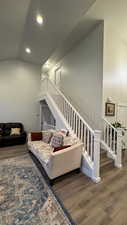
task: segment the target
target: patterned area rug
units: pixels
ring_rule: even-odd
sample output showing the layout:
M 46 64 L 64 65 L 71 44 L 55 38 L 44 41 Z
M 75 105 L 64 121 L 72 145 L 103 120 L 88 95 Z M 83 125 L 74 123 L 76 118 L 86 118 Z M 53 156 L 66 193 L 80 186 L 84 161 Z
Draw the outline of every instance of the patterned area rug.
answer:
M 58 201 L 50 188 L 47 184 L 39 171 L 28 154 L 25 156 L 19 157 L 19 156 L 12 159 L 6 160 L 0 162 L 0 225 L 72 225 L 73 223 L 71 222 Z

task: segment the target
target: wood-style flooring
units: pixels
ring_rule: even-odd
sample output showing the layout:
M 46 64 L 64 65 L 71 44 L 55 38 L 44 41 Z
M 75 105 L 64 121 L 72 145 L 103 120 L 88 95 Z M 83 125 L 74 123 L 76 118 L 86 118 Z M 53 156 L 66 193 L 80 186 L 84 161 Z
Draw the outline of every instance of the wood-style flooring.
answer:
M 102 154 L 101 158 L 101 173 L 102 181 L 98 184 L 93 183 L 91 180 L 81 173 L 72 173 L 58 179 L 54 185 L 53 188 L 77 224 L 78 225 L 127 225 L 127 153 L 125 152 L 123 156 L 123 168 L 121 169 L 114 168 L 112 160 L 108 160 L 105 153 Z M 26 146 L 15 146 L 17 147 L 5 148 L 0 148 L 0 160 L 16 156 L 17 155 L 21 155 L 28 154 L 27 149 L 26 151 Z
M 9 147 L 0 148 L 0 160 L 2 160 L 12 158 L 18 156 L 25 155 L 23 154 L 28 154 L 27 147 L 26 145 L 19 145 L 15 146 Z

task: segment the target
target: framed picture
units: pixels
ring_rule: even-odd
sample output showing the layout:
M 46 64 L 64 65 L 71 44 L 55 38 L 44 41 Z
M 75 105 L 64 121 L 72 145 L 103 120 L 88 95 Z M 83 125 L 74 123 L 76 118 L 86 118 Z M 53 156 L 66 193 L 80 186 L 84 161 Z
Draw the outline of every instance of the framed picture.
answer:
M 115 104 L 113 103 L 106 103 L 105 106 L 105 116 L 115 116 Z

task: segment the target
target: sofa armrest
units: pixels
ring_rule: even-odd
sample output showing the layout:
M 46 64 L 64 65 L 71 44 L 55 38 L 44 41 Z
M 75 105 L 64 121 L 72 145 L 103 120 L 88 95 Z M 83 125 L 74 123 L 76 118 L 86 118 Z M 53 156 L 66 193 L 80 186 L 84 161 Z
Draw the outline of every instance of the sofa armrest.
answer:
M 56 177 L 60 176 L 75 169 L 80 168 L 81 162 L 82 150 L 83 145 L 81 142 L 67 148 L 53 153 L 52 151 L 51 158 L 51 162 L 50 162 L 52 166 L 51 167 L 51 173 L 50 178 L 52 179 Z

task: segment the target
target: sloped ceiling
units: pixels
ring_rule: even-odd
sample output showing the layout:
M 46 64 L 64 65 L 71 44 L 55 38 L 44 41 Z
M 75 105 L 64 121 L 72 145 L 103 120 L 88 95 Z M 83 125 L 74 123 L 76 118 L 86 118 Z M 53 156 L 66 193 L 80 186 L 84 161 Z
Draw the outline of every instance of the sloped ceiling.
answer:
M 81 18 L 95 1 L 96 0 L 0 0 L 0 60 L 14 59 L 17 58 L 28 62 L 42 65 L 56 51 L 68 37 Z M 36 17 L 37 13 L 42 14 L 44 19 L 44 26 L 39 26 L 36 22 Z M 28 55 L 25 51 L 25 47 L 31 47 L 32 53 Z
M 52 67 L 57 63 L 58 63 L 63 56 L 67 54 L 67 52 L 81 40 L 96 24 L 101 22 L 104 21 L 104 27 L 108 26 L 112 32 L 114 30 L 118 35 L 124 43 L 125 44 L 127 44 L 127 0 L 120 0 L 122 1 L 116 0 L 96 0 L 87 11 L 80 19 L 77 25 L 76 25 L 71 33 L 69 33 L 68 38 L 61 45 L 60 47 L 55 50 L 48 60 L 51 64 L 50 67 Z
M 22 42 L 22 37 L 24 32 L 24 28 L 26 21 L 26 19 L 30 4 L 30 0 L 0 0 L 0 60 L 4 60 L 8 59 L 17 58 L 19 55 L 19 48 Z

